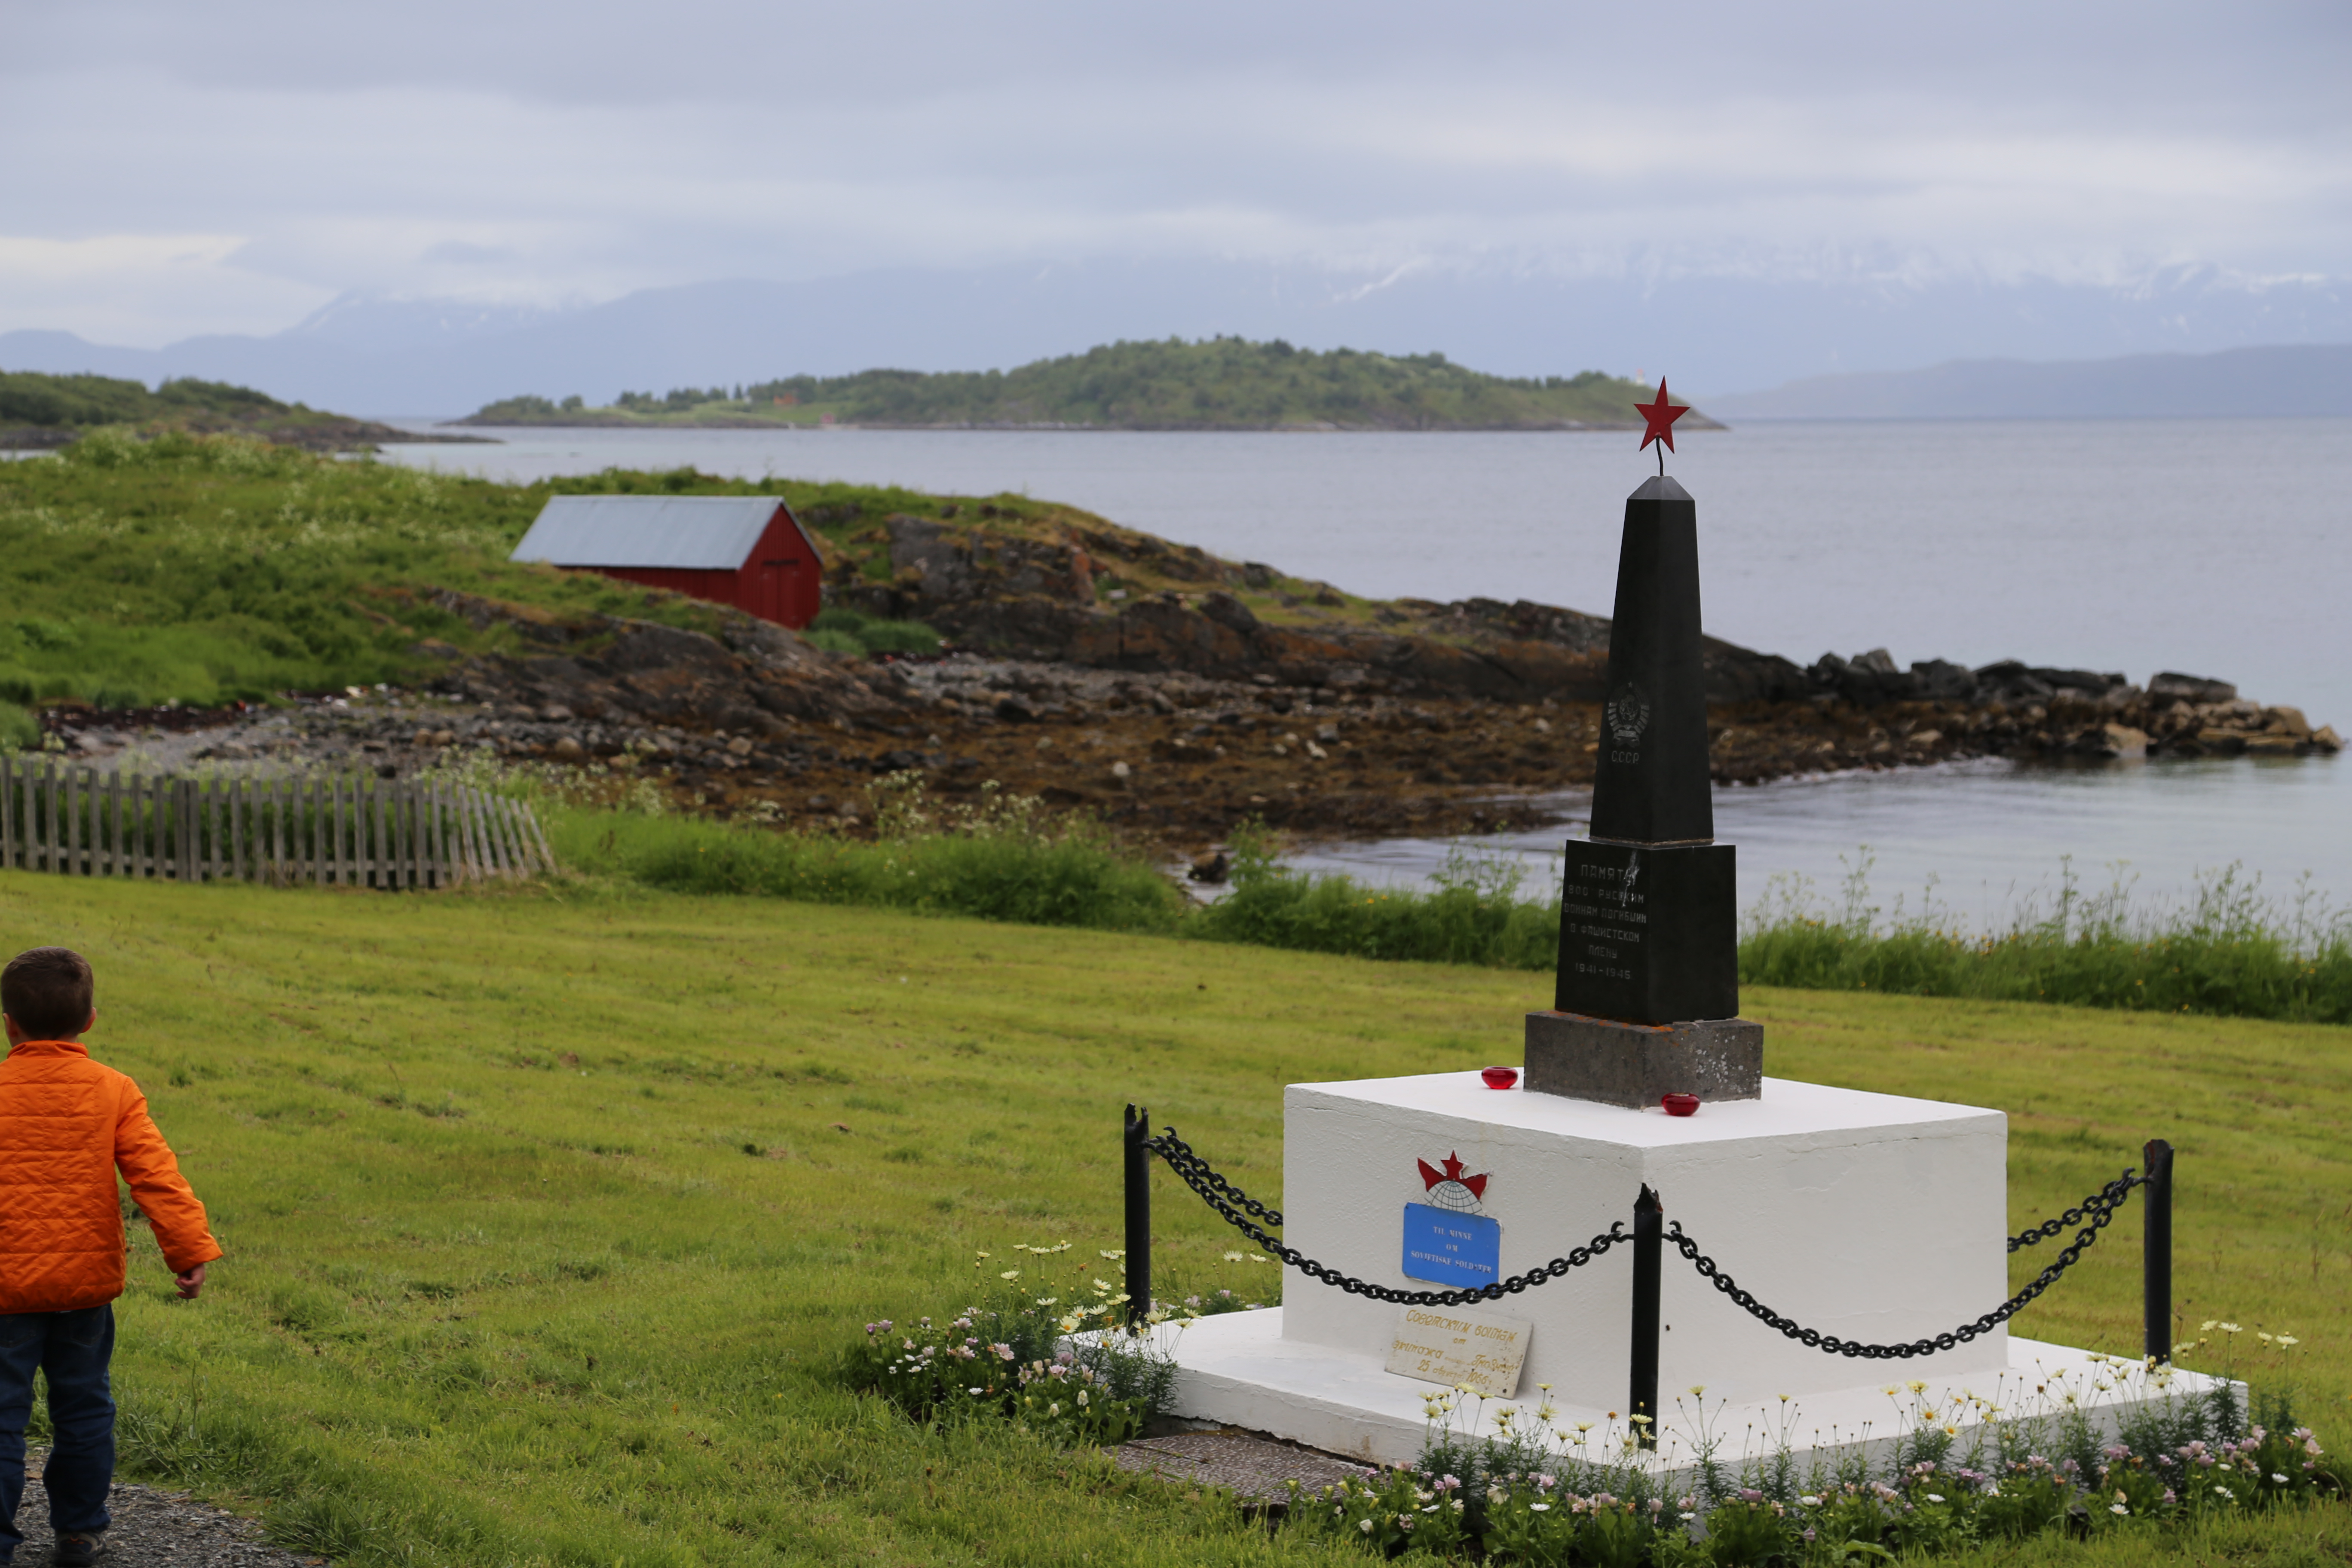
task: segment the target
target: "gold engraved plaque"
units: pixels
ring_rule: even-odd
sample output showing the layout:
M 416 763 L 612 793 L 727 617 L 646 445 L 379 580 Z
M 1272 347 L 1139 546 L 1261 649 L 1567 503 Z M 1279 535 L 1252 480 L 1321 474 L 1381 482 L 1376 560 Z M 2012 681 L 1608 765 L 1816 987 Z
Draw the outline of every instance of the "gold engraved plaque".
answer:
M 1512 1398 L 1518 1383 L 1531 1332 L 1531 1323 L 1475 1307 L 1402 1307 L 1385 1370 L 1392 1373 L 1453 1387 L 1466 1386 L 1492 1397 Z

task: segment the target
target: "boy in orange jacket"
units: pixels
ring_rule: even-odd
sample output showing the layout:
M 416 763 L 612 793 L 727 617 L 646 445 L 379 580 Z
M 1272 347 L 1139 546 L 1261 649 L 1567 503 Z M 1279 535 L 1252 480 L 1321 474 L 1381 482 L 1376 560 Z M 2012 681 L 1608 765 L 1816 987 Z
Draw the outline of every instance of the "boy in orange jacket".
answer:
M 132 1079 L 89 1058 L 79 1037 L 94 1024 L 92 971 L 79 953 L 48 946 L 23 952 L 0 970 L 0 1004 L 10 1049 L 0 1066 L 0 1564 L 9 1561 L 23 1538 L 15 1522 L 25 1483 L 25 1437 L 36 1369 L 45 1372 L 54 1442 L 45 1472 L 58 1568 L 89 1565 L 102 1552 L 114 1463 L 114 1412 L 108 1376 L 114 1333 L 110 1302 L 126 1289 L 127 1242 L 115 1179 L 118 1169 L 155 1235 L 183 1299 L 195 1299 L 205 1283 L 205 1265 L 224 1255 Z

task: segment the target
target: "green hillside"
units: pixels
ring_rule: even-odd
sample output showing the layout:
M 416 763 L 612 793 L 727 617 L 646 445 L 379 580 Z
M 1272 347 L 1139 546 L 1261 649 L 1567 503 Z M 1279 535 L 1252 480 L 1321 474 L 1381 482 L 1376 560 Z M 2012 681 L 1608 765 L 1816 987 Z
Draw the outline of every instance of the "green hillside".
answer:
M 380 463 L 346 461 L 253 439 L 165 431 L 142 441 L 120 426 L 97 430 L 54 456 L 0 462 L 0 704 L 27 705 L 68 699 L 121 708 L 173 700 L 195 705 L 411 677 L 438 666 L 425 638 L 472 650 L 497 647 L 496 638 L 430 602 L 443 586 L 535 605 L 554 613 L 610 612 L 695 621 L 691 604 L 587 574 L 562 574 L 509 563 L 505 558 L 552 489 L 515 487 Z
M 489 405 L 462 424 L 852 425 L 909 426 L 1068 426 L 1134 429 L 1533 429 L 1640 427 L 1632 405 L 1654 391 L 1641 383 L 1589 370 L 1571 376 L 1511 379 L 1469 370 L 1437 353 L 1397 357 L 1347 349 L 1316 353 L 1282 342 L 1219 338 L 1197 342 L 1120 342 L 1003 371 L 931 373 L 877 369 L 841 377 L 794 376 L 745 386 L 625 394 L 612 406 L 590 409 L 581 398 L 516 397 Z M 1711 426 L 1702 415 L 1692 414 L 1680 428 Z
M 113 425 L 205 434 L 234 433 L 256 436 L 282 444 L 325 449 L 363 447 L 384 441 L 447 440 L 447 437 L 416 437 L 392 427 L 279 401 L 254 389 L 191 378 L 166 381 L 152 391 L 139 381 L 95 375 L 0 371 L 0 447 L 43 447 L 67 445 L 87 430 Z
M 246 438 L 163 431 L 142 439 L 121 425 L 98 430 L 53 456 L 0 463 L 0 732 L 7 706 L 77 700 L 108 707 L 266 699 L 271 692 L 418 679 L 456 652 L 513 651 L 512 627 L 477 627 L 434 599 L 450 588 L 562 616 L 596 613 L 638 616 L 711 630 L 716 613 L 698 602 L 599 576 L 510 563 L 506 557 L 551 496 L 561 493 L 774 494 L 785 498 L 818 539 L 830 566 L 849 563 L 869 583 L 889 580 L 887 519 L 898 513 L 971 521 L 999 539 L 1081 543 L 1095 558 L 1097 594 L 1146 594 L 1230 584 L 1254 612 L 1279 624 L 1297 618 L 1299 595 L 1329 593 L 1333 619 L 1369 622 L 1378 606 L 1274 573 L 1249 587 L 1239 567 L 1060 504 L 1006 494 L 982 500 L 886 487 L 615 470 L 517 485 L 371 461 L 351 461 Z

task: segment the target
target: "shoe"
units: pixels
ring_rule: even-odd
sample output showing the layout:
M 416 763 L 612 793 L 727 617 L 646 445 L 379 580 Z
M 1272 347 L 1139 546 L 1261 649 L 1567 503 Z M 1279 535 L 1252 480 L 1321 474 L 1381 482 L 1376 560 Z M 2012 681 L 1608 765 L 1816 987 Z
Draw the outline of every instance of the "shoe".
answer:
M 50 1559 L 53 1568 L 88 1568 L 107 1552 L 103 1531 L 87 1531 L 62 1533 L 57 1536 Z

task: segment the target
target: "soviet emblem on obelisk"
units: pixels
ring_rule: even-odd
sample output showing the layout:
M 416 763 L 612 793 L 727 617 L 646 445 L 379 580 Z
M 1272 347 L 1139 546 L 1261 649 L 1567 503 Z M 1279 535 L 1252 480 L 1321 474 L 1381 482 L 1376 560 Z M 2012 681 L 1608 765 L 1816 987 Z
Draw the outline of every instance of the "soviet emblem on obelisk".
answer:
M 1714 841 L 1694 500 L 1663 470 L 1674 420 L 1686 410 L 1668 404 L 1663 378 L 1654 405 L 1637 405 L 1647 423 L 1643 447 L 1660 441 L 1660 475 L 1646 480 L 1626 501 L 1589 840 L 1566 843 L 1560 944 L 1554 1009 L 1528 1016 L 1525 1089 L 1632 1107 L 1655 1107 L 1665 1093 L 1696 1094 L 1703 1102 L 1759 1098 L 1763 1029 L 1738 1016 L 1735 848 Z

